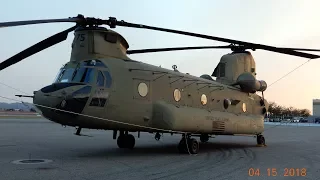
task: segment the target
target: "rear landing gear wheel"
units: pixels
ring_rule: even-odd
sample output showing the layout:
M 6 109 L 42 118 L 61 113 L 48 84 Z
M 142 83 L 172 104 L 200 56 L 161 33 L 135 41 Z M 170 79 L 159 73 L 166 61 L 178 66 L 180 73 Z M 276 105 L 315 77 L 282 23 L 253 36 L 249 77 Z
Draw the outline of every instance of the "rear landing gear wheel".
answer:
M 117 140 L 117 144 L 119 148 L 125 148 L 125 145 L 126 135 L 122 135 L 118 136 Z
M 187 138 L 183 136 L 178 145 L 178 149 L 180 153 L 184 153 L 197 154 L 199 150 L 199 144 L 197 140 L 192 138 L 191 140 L 190 137 L 187 137 Z
M 188 152 L 185 139 L 183 139 L 185 138 L 181 139 L 178 145 L 178 149 L 179 153 L 182 153 L 183 154 Z
M 257 135 L 257 145 L 262 146 L 266 146 L 265 139 L 263 135 Z
M 133 135 L 129 134 L 121 134 L 117 139 L 117 144 L 119 148 L 124 148 L 133 149 L 135 145 L 135 139 Z
M 131 149 L 133 149 L 135 145 L 135 139 L 133 135 L 132 134 L 128 134 L 127 136 L 126 134 L 126 148 Z

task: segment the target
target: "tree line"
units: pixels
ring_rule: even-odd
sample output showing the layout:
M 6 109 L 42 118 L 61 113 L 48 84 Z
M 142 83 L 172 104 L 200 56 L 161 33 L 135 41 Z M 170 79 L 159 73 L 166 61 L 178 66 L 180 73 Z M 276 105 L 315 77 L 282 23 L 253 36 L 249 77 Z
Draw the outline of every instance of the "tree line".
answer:
M 272 117 L 307 117 L 311 115 L 311 111 L 307 109 L 299 109 L 292 107 L 287 107 L 279 105 L 274 102 L 269 102 L 269 110 L 268 108 L 269 115 L 267 116 Z

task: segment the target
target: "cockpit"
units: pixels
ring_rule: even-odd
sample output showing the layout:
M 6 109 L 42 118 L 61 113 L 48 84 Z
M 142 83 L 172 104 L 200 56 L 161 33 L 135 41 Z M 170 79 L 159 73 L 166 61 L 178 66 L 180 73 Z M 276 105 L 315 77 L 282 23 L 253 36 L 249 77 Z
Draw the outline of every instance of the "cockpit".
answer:
M 96 81 L 96 85 L 110 87 L 111 85 L 111 77 L 109 72 L 106 67 L 101 61 L 97 60 L 90 60 L 86 61 L 83 61 L 76 64 L 70 63 L 67 64 L 62 67 L 59 72 L 54 81 L 54 83 L 77 83 L 92 84 Z M 95 67 L 99 67 L 105 69 L 107 70 L 96 70 Z M 95 79 L 95 73 L 97 73 L 97 79 Z

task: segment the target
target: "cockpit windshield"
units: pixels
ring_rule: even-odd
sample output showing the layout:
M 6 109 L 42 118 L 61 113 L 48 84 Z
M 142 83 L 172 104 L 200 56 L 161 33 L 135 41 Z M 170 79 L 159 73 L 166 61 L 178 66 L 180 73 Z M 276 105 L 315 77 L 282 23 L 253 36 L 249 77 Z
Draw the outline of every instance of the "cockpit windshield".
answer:
M 62 82 L 60 83 L 69 82 L 76 82 L 89 83 L 93 82 L 94 76 L 94 70 L 93 68 L 97 61 L 86 61 L 78 64 L 77 67 L 68 67 L 66 66 L 60 69 L 60 71 L 55 79 L 54 83 L 57 83 Z M 92 62 L 95 64 L 92 66 Z

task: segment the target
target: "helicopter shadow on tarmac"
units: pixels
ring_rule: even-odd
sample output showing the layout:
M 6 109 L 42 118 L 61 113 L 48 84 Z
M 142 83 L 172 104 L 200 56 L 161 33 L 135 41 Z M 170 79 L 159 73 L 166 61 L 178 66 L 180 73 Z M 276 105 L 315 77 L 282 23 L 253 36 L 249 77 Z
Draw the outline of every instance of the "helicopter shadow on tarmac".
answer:
M 165 155 L 172 156 L 178 156 L 177 144 L 171 143 L 173 144 L 168 144 L 146 145 L 141 145 L 137 146 L 133 149 L 121 149 L 117 148 L 107 149 L 100 149 L 95 151 L 91 151 L 86 153 L 80 152 L 76 155 L 80 158 L 99 158 L 108 156 L 109 157 L 115 157 L 119 156 L 123 157 L 138 156 L 142 157 L 145 156 L 161 156 Z M 201 151 L 199 154 L 200 155 L 211 153 L 220 153 L 224 151 L 239 150 L 244 150 L 254 148 L 259 148 L 254 143 L 250 144 L 249 143 L 229 142 L 208 142 L 204 143 L 200 143 Z M 179 154 L 182 155 L 187 155 L 185 154 Z

